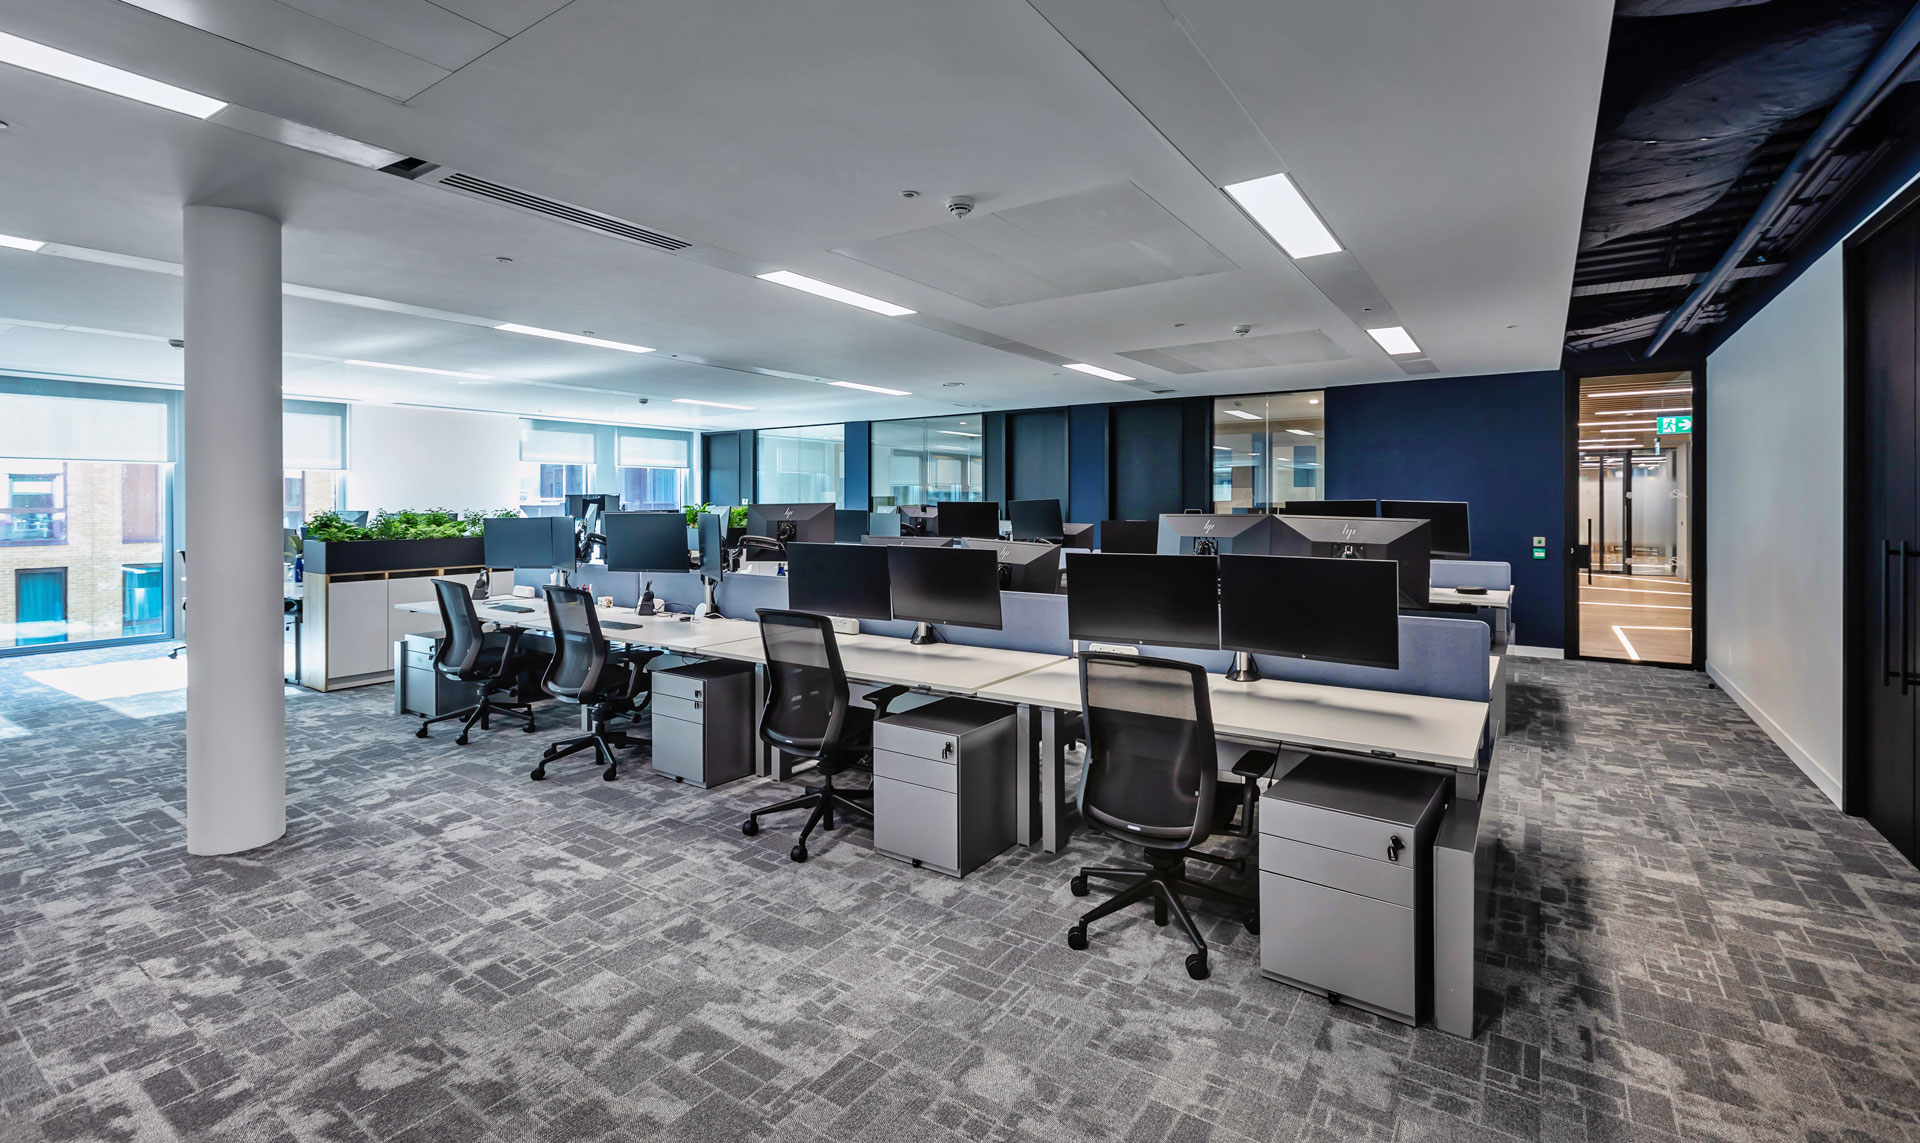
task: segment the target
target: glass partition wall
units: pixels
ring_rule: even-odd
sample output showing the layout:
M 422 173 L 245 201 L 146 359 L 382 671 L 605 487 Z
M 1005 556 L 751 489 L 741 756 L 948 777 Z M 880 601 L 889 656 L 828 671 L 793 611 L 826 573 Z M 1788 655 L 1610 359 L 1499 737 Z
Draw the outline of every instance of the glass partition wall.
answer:
M 971 415 L 878 422 L 871 424 L 873 509 L 905 505 L 924 506 L 950 500 L 976 501 L 985 499 L 984 417 Z
M 833 503 L 838 507 L 845 507 L 844 484 L 845 464 L 844 425 L 837 424 L 761 430 L 757 435 L 756 503 Z
M 1276 511 L 1287 501 L 1324 499 L 1325 445 L 1324 394 L 1321 390 L 1288 393 L 1220 398 L 1214 404 L 1213 470 L 1213 510 L 1219 513 Z

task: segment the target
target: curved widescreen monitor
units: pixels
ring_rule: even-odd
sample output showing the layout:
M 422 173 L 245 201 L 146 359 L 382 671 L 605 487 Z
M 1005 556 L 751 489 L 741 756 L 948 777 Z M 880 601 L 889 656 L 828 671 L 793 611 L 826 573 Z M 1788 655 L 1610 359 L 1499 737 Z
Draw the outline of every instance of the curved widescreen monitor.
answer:
M 840 617 L 876 620 L 892 620 L 888 553 L 886 547 L 857 544 L 794 543 L 787 546 L 789 606 L 795 610 Z
M 1381 500 L 1380 517 L 1407 520 L 1428 520 L 1430 527 L 1431 555 L 1443 558 L 1468 559 L 1472 552 L 1468 506 L 1467 502 Z
M 900 620 L 1000 630 L 1002 623 L 997 552 L 989 548 L 976 549 L 903 545 L 887 545 L 879 548 L 888 557 L 893 617 Z
M 1211 649 L 1219 649 L 1218 560 L 1202 556 L 1073 552 L 1066 554 L 1069 638 L 1091 642 Z
M 1399 565 L 1394 560 L 1244 555 L 1230 555 L 1219 558 L 1220 608 L 1220 647 L 1229 650 L 1392 669 L 1398 669 Z

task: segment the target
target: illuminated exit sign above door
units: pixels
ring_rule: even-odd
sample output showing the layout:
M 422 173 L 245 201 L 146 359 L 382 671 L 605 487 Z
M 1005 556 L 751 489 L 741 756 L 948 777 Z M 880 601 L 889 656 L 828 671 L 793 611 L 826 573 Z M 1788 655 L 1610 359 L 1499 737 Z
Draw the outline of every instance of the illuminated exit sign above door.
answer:
M 1693 426 L 1693 418 L 1689 415 L 1658 416 L 1656 432 L 1660 435 L 1670 435 L 1691 434 Z

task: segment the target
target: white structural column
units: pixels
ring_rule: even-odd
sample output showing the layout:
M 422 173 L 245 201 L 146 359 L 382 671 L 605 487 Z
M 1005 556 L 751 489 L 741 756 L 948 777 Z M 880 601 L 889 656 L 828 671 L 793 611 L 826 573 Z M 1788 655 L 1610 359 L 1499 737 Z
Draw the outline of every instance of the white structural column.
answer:
M 285 832 L 285 715 L 282 618 L 282 359 L 281 231 L 279 221 L 257 213 L 221 207 L 189 206 L 184 210 L 185 318 L 184 479 L 187 568 L 187 769 L 188 851 L 204 855 L 234 853 L 270 843 Z

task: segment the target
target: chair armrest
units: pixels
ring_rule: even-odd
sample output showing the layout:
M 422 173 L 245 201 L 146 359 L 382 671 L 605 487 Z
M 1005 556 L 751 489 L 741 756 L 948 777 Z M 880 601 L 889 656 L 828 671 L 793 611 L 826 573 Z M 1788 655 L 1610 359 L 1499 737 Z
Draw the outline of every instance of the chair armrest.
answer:
M 1252 750 L 1243 755 L 1232 767 L 1234 773 L 1246 779 L 1257 779 L 1270 776 L 1278 761 L 1277 753 L 1272 751 Z
M 874 706 L 876 719 L 886 715 L 888 705 L 894 700 L 908 693 L 910 688 L 903 686 L 896 685 L 886 687 L 868 693 L 862 696 Z

